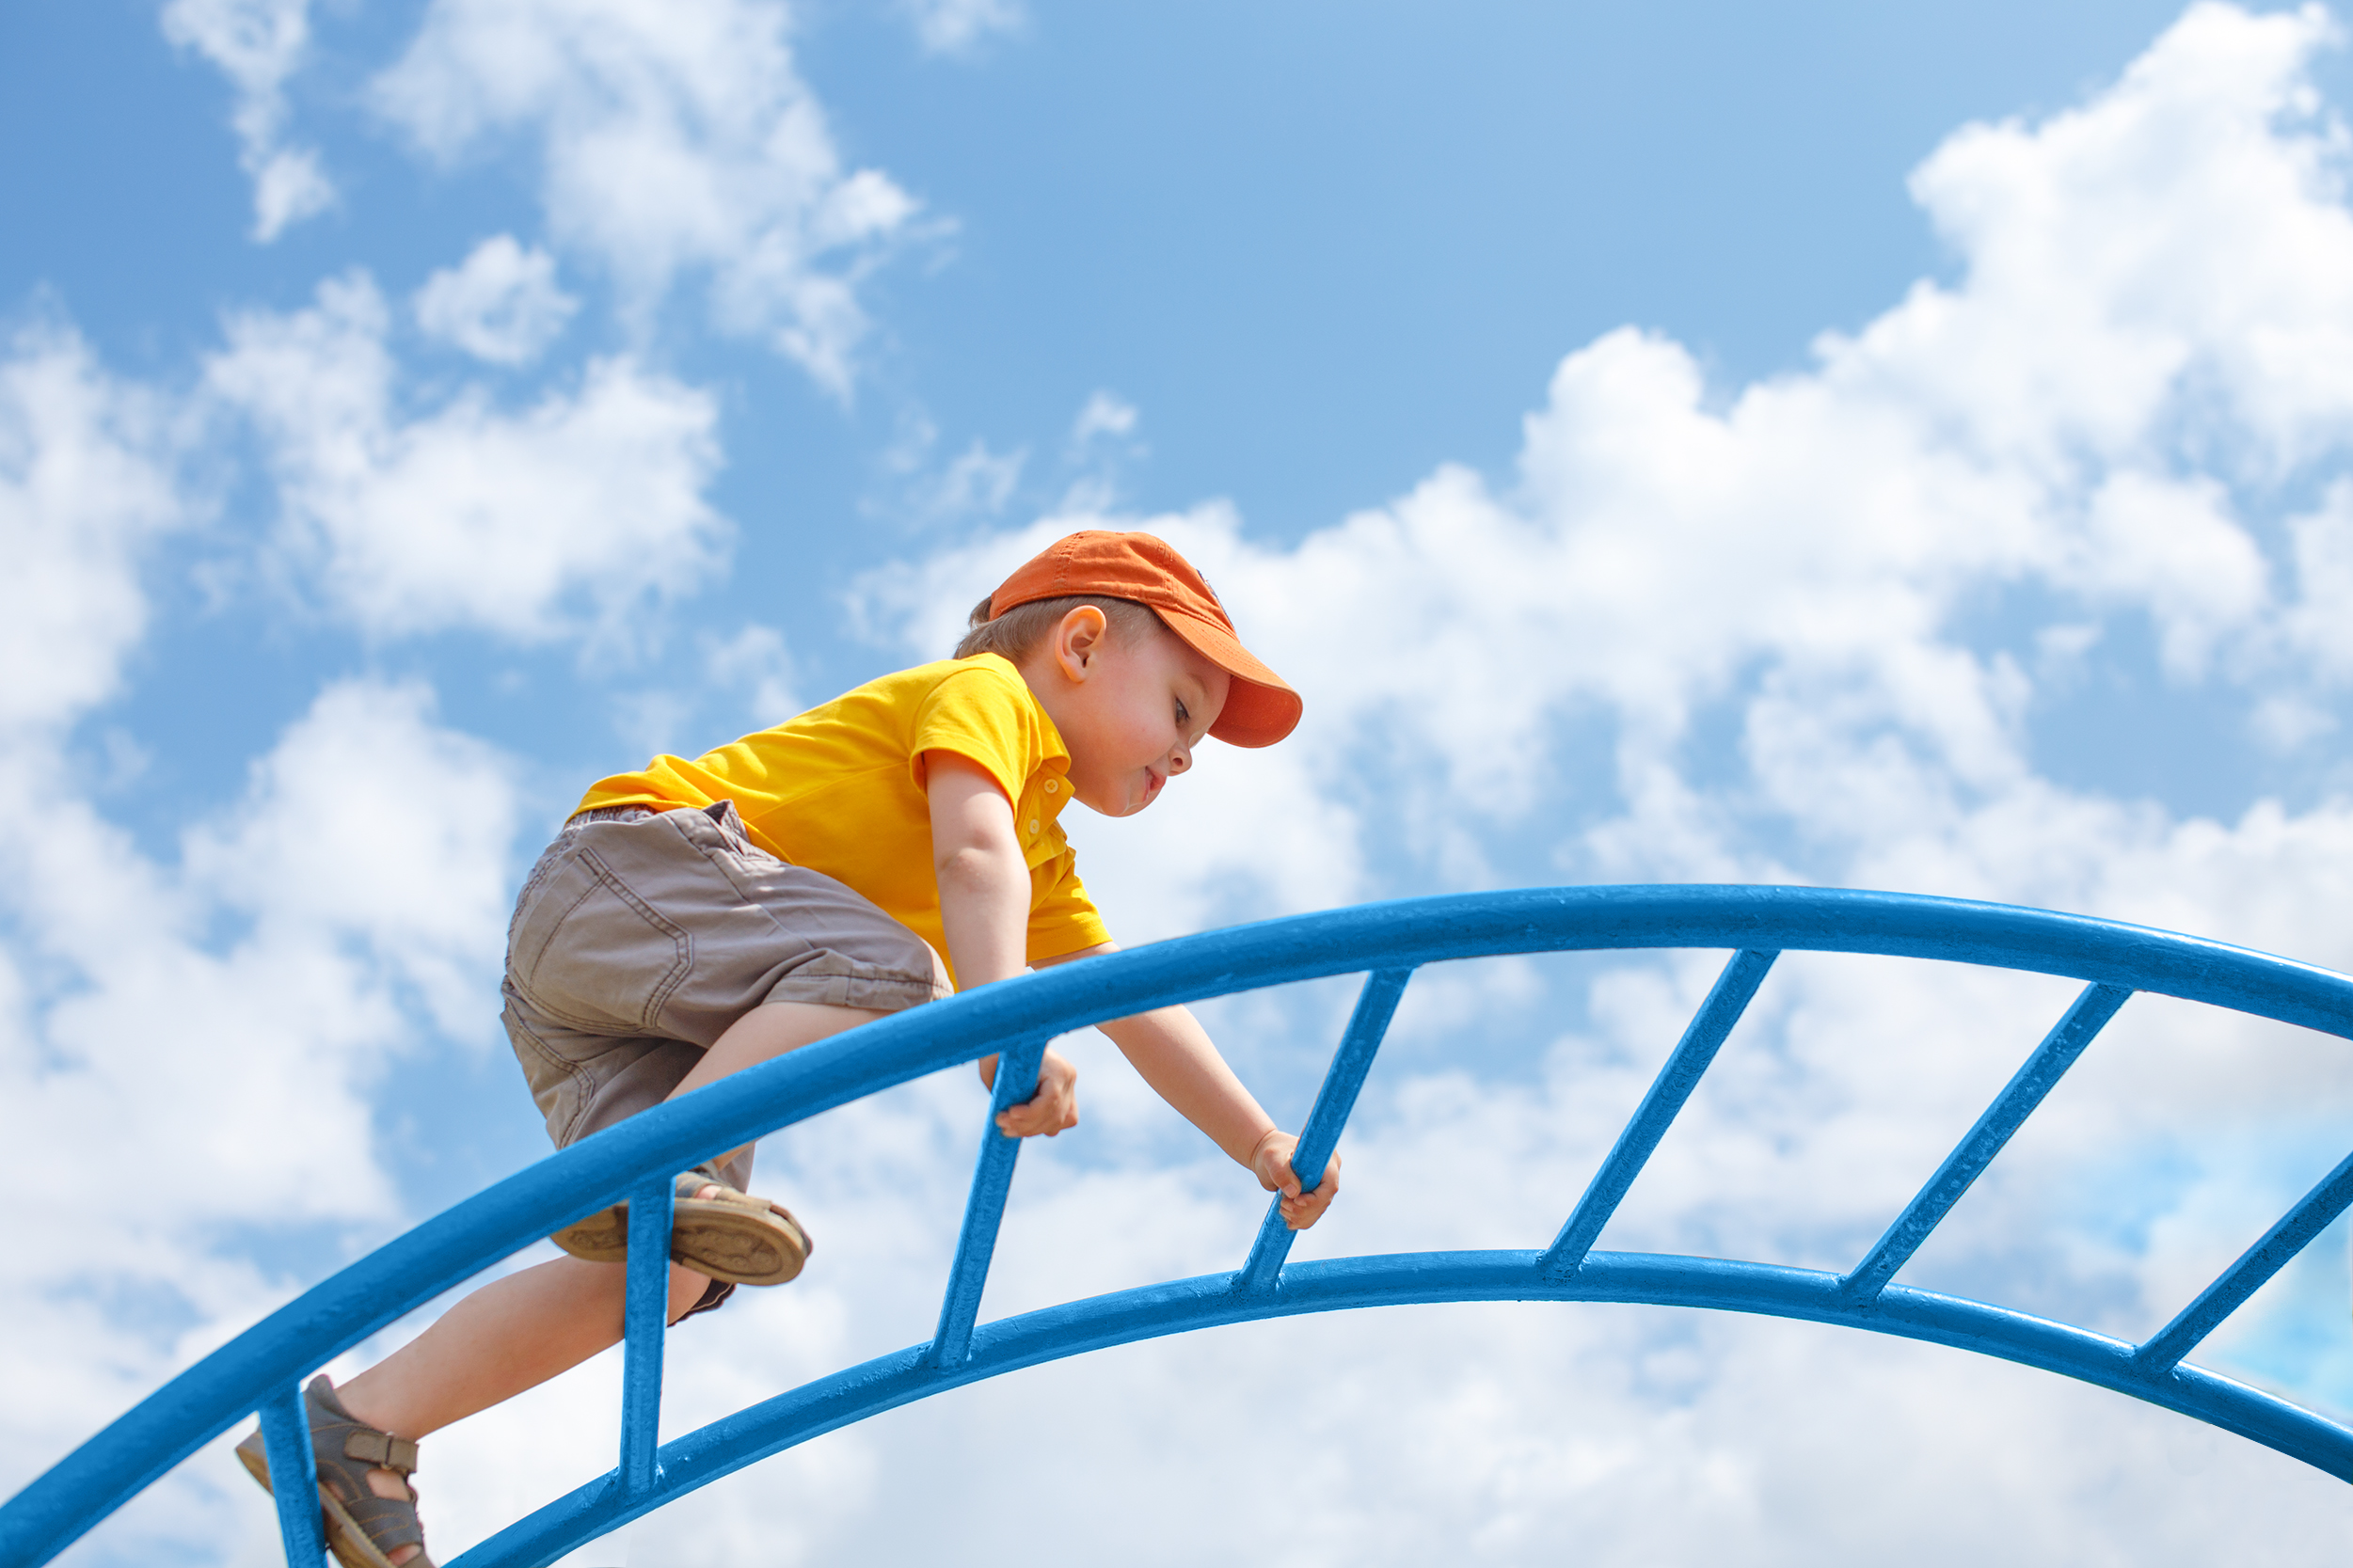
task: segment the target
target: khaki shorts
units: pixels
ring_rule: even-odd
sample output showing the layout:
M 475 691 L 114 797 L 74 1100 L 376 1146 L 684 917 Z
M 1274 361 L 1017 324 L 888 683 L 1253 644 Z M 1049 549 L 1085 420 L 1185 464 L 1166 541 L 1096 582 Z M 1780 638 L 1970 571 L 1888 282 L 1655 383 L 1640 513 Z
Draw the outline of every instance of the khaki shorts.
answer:
M 894 1012 L 951 994 L 946 969 L 929 943 L 843 883 L 776 859 L 750 843 L 729 800 L 704 809 L 611 808 L 576 816 L 543 854 L 523 885 L 510 930 L 502 1020 L 554 1144 L 560 1148 L 663 1101 L 729 1025 L 760 1005 L 787 1001 Z M 753 1152 L 746 1147 L 723 1168 L 728 1184 L 747 1188 Z

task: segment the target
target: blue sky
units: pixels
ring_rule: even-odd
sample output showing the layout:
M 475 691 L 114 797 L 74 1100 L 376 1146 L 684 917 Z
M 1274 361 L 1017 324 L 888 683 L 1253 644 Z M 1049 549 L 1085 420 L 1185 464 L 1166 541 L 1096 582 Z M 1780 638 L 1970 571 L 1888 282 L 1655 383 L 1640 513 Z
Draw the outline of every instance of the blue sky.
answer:
M 1310 712 L 1296 741 L 1212 763 L 1136 824 L 1073 824 L 1089 879 L 1126 940 L 1377 896 L 1565 880 L 1792 880 L 1901 888 L 2090 911 L 2351 966 L 2353 658 L 2353 222 L 2343 185 L 2353 67 L 2330 12 L 2148 5 L 1073 8 L 1003 0 L 786 6 L 779 0 L 103 0 L 13 7 L 0 27 L 0 1203 L 33 1217 L 0 1285 L 24 1412 L 0 1418 L 0 1485 L 12 1485 L 243 1323 L 544 1148 L 494 1023 L 498 953 L 514 880 L 585 784 L 660 748 L 698 752 L 944 646 L 1008 565 L 1073 526 L 1152 527 L 1194 554 Z M 672 1512 L 575 1564 L 936 1556 L 974 1520 L 991 1553 L 1055 1561 L 1219 1549 L 1244 1530 L 1296 1561 L 1535 1560 L 1571 1530 L 1603 1561 L 1857 1560 L 1898 1538 L 1921 1560 L 2202 1562 L 2250 1538 L 2275 1561 L 2324 1560 L 2348 1523 L 2336 1482 L 2115 1400 L 1945 1356 L 1760 1324 L 1502 1308 L 1277 1327 L 1105 1356 L 835 1435 Z M 2342 1152 L 2353 1075 L 2328 1043 L 2137 1003 L 1906 1276 L 2127 1332 L 2154 1325 Z M 1789 962 L 1605 1243 L 1838 1265 L 1858 1253 L 2064 1004 L 2048 986 Z M 1522 1243 L 1549 1232 L 1707 982 L 1702 959 L 1514 963 L 1417 982 L 1349 1145 L 1351 1194 L 1307 1252 Z M 672 1423 L 921 1335 L 977 1107 L 958 1078 L 778 1139 L 762 1164 L 839 1264 L 682 1342 Z M 1027 1160 L 989 1310 L 1230 1264 L 1253 1193 L 1086 1041 L 1089 1132 Z M 441 1557 L 600 1465 L 612 1368 L 600 1366 L 428 1448 L 428 1521 Z M 2353 1410 L 2343 1238 L 2333 1234 L 2214 1349 L 2225 1366 Z M 75 1561 L 265 1561 L 263 1501 L 211 1451 L 75 1551 Z M 1345 997 L 1320 990 L 1209 1009 L 1244 1075 L 1296 1122 Z M 1077 1503 L 1063 1536 L 1020 1546 L 1010 1477 L 963 1457 L 1010 1432 L 1053 1456 Z M 1288 1409 L 1331 1457 L 1309 1496 L 1279 1508 L 1260 1480 L 1289 1452 L 1265 1410 Z M 59 1203 L 67 1175 L 97 1158 L 142 1201 L 95 1225 Z M 944 1488 L 921 1518 L 888 1501 L 903 1476 Z

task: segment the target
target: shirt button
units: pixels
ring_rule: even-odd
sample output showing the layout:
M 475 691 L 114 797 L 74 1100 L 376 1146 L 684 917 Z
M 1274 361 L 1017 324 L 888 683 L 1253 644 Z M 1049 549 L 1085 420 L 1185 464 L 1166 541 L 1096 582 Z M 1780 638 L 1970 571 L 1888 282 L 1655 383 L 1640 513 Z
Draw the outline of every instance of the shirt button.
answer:
M 1058 780 L 1050 778 L 1044 782 L 1044 789 L 1046 793 L 1053 794 L 1058 792 Z
M 1030 835 L 1035 836 L 1040 832 L 1041 827 L 1038 819 L 1032 819 L 1028 824 L 1028 832 Z

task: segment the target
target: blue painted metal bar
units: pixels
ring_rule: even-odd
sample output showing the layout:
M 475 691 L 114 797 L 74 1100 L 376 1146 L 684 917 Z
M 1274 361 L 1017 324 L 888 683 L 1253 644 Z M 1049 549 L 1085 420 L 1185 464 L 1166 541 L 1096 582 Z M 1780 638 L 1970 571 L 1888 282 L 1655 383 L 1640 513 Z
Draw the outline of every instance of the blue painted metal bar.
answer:
M 1294 1150 L 1293 1168 L 1306 1192 L 1318 1187 L 1413 971 L 1378 970 L 1369 975 Z M 1296 1233 L 1282 1221 L 1280 1194 L 1270 1204 L 1244 1265 L 1237 1276 L 1237 1288 L 1247 1291 L 1274 1289 Z
M 2347 1156 L 2173 1320 L 2134 1351 L 2135 1365 L 2150 1373 L 2161 1373 L 2172 1368 L 2353 1203 L 2353 1155 Z
M 2082 991 L 1973 1127 L 1866 1257 L 1842 1279 L 1841 1290 L 1863 1303 L 1874 1299 L 1915 1252 L 2132 994 L 2128 990 L 2094 983 Z
M 1744 1011 L 1778 955 L 1775 951 L 1741 950 L 1728 961 L 1568 1219 L 1542 1256 L 1545 1271 L 1564 1278 L 1575 1273 Z
M 315 1457 L 300 1383 L 287 1383 L 273 1391 L 259 1407 L 274 1500 L 288 1568 L 316 1568 L 324 1560 L 323 1511 L 318 1498 Z
M 1834 1274 L 1759 1263 L 1648 1254 L 1592 1252 L 1573 1277 L 1550 1275 L 1534 1251 L 1428 1253 L 1306 1261 L 1286 1268 L 1282 1291 L 1256 1296 L 1234 1290 L 1230 1273 L 1169 1282 L 1067 1304 L 985 1324 L 976 1333 L 970 1359 L 950 1372 L 934 1368 L 921 1344 L 876 1358 L 743 1409 L 664 1447 L 665 1498 L 637 1504 L 593 1481 L 480 1544 L 445 1568 L 514 1568 L 548 1562 L 676 1497 L 808 1439 L 951 1388 L 1094 1350 L 1276 1316 L 1402 1305 L 1505 1300 L 1636 1304 L 1740 1311 L 1862 1329 L 1999 1357 L 2103 1386 L 2238 1433 L 2345 1480 L 2353 1481 L 2353 1432 L 2274 1396 L 2191 1366 L 2157 1380 L 2139 1374 L 2126 1342 L 2013 1311 L 1897 1284 L 1868 1307 L 1844 1297 Z
M 772 1060 L 591 1136 L 437 1216 L 339 1273 L 212 1353 L 106 1427 L 0 1507 L 0 1562 L 35 1568 L 258 1404 L 266 1391 L 296 1379 L 503 1257 L 626 1194 L 653 1171 L 686 1169 L 702 1158 L 920 1075 L 983 1055 L 1007 1039 L 1056 1034 L 1173 1003 L 1323 976 L 1510 953 L 1677 947 L 1869 953 L 2008 968 L 2170 995 L 2353 1038 L 2353 977 L 2221 943 L 2074 915 L 1918 895 L 1829 889 L 1690 885 L 1523 889 L 1376 904 L 1213 931 L 1064 965 L 891 1017 Z M 1292 1294 L 1236 1298 L 1281 1307 Z
M 675 1201 L 674 1176 L 667 1172 L 642 1184 L 631 1196 L 628 1231 L 628 1253 L 626 1265 L 625 1364 L 619 1473 L 623 1488 L 633 1496 L 649 1493 L 658 1481 L 657 1459 Z
M 966 1355 L 1018 1158 L 1019 1141 L 999 1132 L 995 1117 L 1035 1096 L 1046 1037 L 1019 1041 L 1000 1053 L 988 1121 L 983 1130 L 975 1173 L 930 1352 L 934 1364 L 946 1369 L 961 1364 Z

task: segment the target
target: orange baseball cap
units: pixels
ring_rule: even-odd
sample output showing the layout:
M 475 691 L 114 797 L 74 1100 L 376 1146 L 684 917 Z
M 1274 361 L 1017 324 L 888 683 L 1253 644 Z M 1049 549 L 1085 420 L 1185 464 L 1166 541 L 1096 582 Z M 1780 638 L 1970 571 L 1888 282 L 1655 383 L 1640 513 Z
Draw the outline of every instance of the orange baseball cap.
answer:
M 1232 677 L 1229 697 L 1209 735 L 1238 747 L 1258 748 L 1279 742 L 1296 726 L 1304 707 L 1299 695 L 1243 646 L 1218 598 L 1200 573 L 1164 540 L 1144 532 L 1084 531 L 1067 535 L 1016 570 L 990 597 L 991 619 L 1025 603 L 1065 596 L 1092 595 L 1128 600 L 1148 606 L 1184 641 Z

